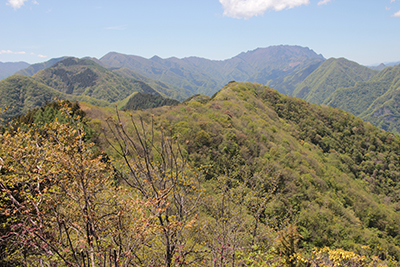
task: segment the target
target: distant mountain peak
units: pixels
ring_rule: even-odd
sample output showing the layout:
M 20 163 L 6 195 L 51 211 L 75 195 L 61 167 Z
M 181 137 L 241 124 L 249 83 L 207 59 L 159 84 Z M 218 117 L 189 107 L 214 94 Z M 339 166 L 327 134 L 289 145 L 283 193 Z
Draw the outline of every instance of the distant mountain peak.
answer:
M 156 55 L 155 55 L 151 58 L 149 59 L 158 63 L 162 62 L 164 60 L 162 58 Z
M 296 45 L 275 45 L 277 46 L 273 46 L 265 47 L 263 48 L 259 47 L 253 50 L 248 50 L 250 51 L 240 53 L 237 57 L 242 57 L 250 55 L 258 55 L 256 56 L 263 55 L 271 55 L 269 56 L 278 55 L 302 55 L 311 58 L 318 58 L 322 60 L 326 59 L 320 54 L 315 53 L 313 50 L 307 47 L 304 47 Z

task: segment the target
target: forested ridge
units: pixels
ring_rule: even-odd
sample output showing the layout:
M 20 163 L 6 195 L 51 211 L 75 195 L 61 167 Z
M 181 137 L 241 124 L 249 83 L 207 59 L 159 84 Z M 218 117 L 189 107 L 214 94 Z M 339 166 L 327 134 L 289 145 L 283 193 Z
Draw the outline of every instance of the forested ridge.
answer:
M 105 106 L 117 104 L 120 108 L 132 109 L 154 107 L 161 105 L 170 105 L 179 101 L 162 97 L 171 94 L 180 97 L 180 93 L 175 90 L 170 89 L 166 84 L 156 82 L 150 79 L 144 79 L 153 85 L 152 86 L 142 81 L 143 77 L 136 79 L 129 77 L 124 77 L 103 67 L 91 60 L 87 59 L 79 59 L 70 57 L 57 59 L 55 63 L 49 66 L 53 61 L 49 61 L 46 65 L 49 68 L 42 69 L 36 73 L 31 77 L 27 77 L 23 75 L 17 74 L 0 81 L 0 92 L 2 96 L 0 100 L 0 105 L 4 110 L 0 115 L 0 119 L 7 121 L 16 116 L 22 115 L 32 109 L 41 107 L 55 98 L 73 101 L 82 101 L 101 106 Z M 138 104 L 134 103 L 138 97 L 145 101 Z M 160 93 L 152 87 L 162 91 Z M 134 96 L 138 92 L 142 94 Z M 38 64 L 38 68 L 43 66 Z M 130 105 L 126 105 L 130 100 Z
M 37 109 L 15 119 L 1 130 L 0 165 L 1 169 L 0 234 L 1 264 L 5 266 L 34 266 L 47 265 L 70 266 L 347 266 L 397 266 L 400 259 L 399 166 L 400 136 L 379 129 L 346 112 L 330 107 L 311 104 L 299 99 L 283 95 L 261 84 L 231 82 L 212 97 L 195 96 L 181 104 L 137 111 L 123 111 L 81 103 L 56 103 Z
M 31 76 L 34 81 L 40 83 L 39 87 L 48 86 L 61 93 L 52 93 L 63 99 L 83 101 L 96 105 L 104 106 L 117 104 L 118 108 L 123 109 L 129 100 L 134 101 L 136 92 L 150 94 L 145 96 L 147 104 L 131 105 L 139 108 L 148 107 L 155 107 L 159 104 L 170 102 L 169 98 L 182 101 L 196 94 L 212 95 L 229 81 L 254 82 L 263 84 L 275 89 L 281 93 L 297 97 L 316 104 L 324 104 L 345 110 L 380 128 L 398 134 L 400 130 L 398 126 L 399 109 L 398 104 L 399 68 L 394 61 L 389 67 L 382 65 L 378 68 L 364 66 L 344 58 L 325 58 L 306 47 L 282 45 L 256 49 L 241 53 L 230 59 L 218 61 L 195 57 L 179 58 L 172 57 L 164 59 L 157 56 L 147 59 L 142 57 L 111 52 L 99 59 L 93 58 L 79 58 L 64 57 L 51 59 L 45 62 L 32 65 L 15 73 Z M 41 100 L 32 105 L 31 101 L 16 104 L 13 99 L 14 106 L 21 106 L 11 114 L 7 114 L 10 110 L 3 114 L 2 118 L 8 120 L 14 115 L 20 115 L 30 109 L 39 107 L 43 104 Z M 9 83 L 5 91 L 1 82 L 0 91 L 6 100 L 10 95 L 21 88 L 28 90 L 30 85 L 26 83 L 22 88 L 16 81 L 16 76 L 12 79 L 3 79 Z M 38 90 L 33 97 L 47 95 Z M 167 100 L 160 100 L 159 95 Z
M 36 80 L 45 84 L 55 89 L 68 95 L 87 96 L 97 99 L 106 101 L 110 103 L 120 101 L 124 99 L 134 92 L 142 92 L 159 95 L 159 93 L 149 86 L 145 84 L 135 80 L 122 77 L 99 65 L 93 61 L 88 59 L 66 58 L 56 63 L 49 68 L 40 71 L 32 76 Z

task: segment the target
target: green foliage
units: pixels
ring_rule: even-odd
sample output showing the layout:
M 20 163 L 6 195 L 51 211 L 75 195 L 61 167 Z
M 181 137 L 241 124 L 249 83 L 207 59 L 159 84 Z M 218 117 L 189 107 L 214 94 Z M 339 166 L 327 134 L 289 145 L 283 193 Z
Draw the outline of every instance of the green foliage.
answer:
M 43 106 L 45 103 L 53 101 L 56 96 L 59 99 L 67 99 L 73 101 L 83 101 L 100 106 L 106 106 L 113 102 L 121 101 L 126 104 L 131 97 L 135 103 L 133 92 L 139 92 L 158 96 L 154 103 L 141 104 L 140 108 L 155 107 L 159 105 L 178 103 L 171 99 L 163 100 L 159 97 L 159 93 L 143 81 L 123 77 L 110 71 L 103 67 L 88 59 L 62 58 L 62 59 L 46 62 L 45 67 L 52 63 L 52 66 L 37 73 L 31 78 L 20 75 L 15 75 L 0 82 L 0 93 L 4 96 L 0 100 L 0 108 L 4 110 L 1 114 L 1 119 L 7 122 L 16 116 L 24 114 L 29 110 Z M 163 88 L 159 84 L 156 88 Z
M 104 100 L 108 102 L 116 102 L 124 99 L 134 92 L 141 92 L 157 94 L 157 92 L 146 84 L 142 82 L 131 79 L 128 79 L 118 75 L 90 60 L 86 59 L 67 58 L 58 62 L 49 68 L 43 70 L 33 75 L 33 78 L 55 89 L 68 95 L 83 96 L 88 96 L 97 99 Z
M 0 115 L 6 122 L 15 116 L 27 113 L 29 110 L 43 106 L 47 102 L 53 101 L 55 97 L 63 99 L 64 95 L 56 90 L 27 77 L 20 75 L 14 75 L 6 79 L 0 81 L 0 92 L 1 96 L 0 103 L 0 108 L 4 109 Z
M 41 107 L 47 103 L 53 101 L 56 99 L 68 99 L 72 101 L 85 101 L 100 106 L 106 106 L 110 104 L 108 102 L 83 95 L 82 96 L 68 95 L 58 91 L 50 87 L 31 78 L 20 75 L 14 75 L 6 79 L 0 81 L 0 92 L 2 96 L 0 100 L 0 108 L 3 111 L 0 115 L 0 119 L 6 122 L 10 121 L 13 117 L 25 114 L 30 110 Z
M 370 248 L 374 250 L 380 247 L 399 258 L 399 248 L 395 240 L 399 232 L 396 199 L 399 189 L 397 185 L 399 171 L 395 164 L 399 150 L 399 139 L 392 134 L 384 132 L 345 112 L 325 106 L 315 106 L 301 100 L 281 95 L 275 91 L 257 84 L 246 84 L 230 83 L 210 100 L 203 102 L 191 101 L 172 108 L 162 108 L 151 110 L 156 119 L 156 126 L 165 129 L 187 146 L 188 157 L 194 166 L 211 166 L 205 175 L 211 186 L 223 177 L 229 177 L 229 190 L 236 190 L 237 185 L 246 181 L 246 186 L 241 189 L 249 197 L 257 192 L 268 192 L 275 187 L 266 204 L 259 206 L 261 213 L 246 222 L 255 225 L 274 225 L 278 228 L 285 227 L 278 222 L 294 220 L 302 237 L 298 244 L 300 248 L 310 250 L 314 247 L 330 246 L 353 250 L 359 245 L 376 244 Z M 263 181 L 269 181 L 266 185 L 252 189 L 256 176 Z M 150 118 L 150 112 L 140 111 L 141 116 Z M 210 212 L 204 212 L 205 220 L 210 216 Z M 257 210 L 249 207 L 249 214 Z M 252 243 L 247 243 L 245 247 L 249 248 Z M 215 199 L 209 201 L 219 201 L 216 194 Z
M 327 98 L 339 88 L 344 87 L 349 87 L 354 85 L 359 81 L 366 81 L 373 77 L 378 72 L 366 67 L 362 66 L 354 62 L 341 58 L 337 59 L 331 58 L 322 63 L 319 67 L 304 79 L 296 88 L 293 92 L 293 96 L 301 98 L 313 103 L 320 104 L 324 103 Z
M 400 134 L 400 130 L 398 118 L 400 114 L 398 105 L 399 95 L 398 89 L 400 85 L 400 67 L 396 66 L 386 68 L 378 73 L 368 70 L 368 68 L 359 66 L 354 63 L 341 59 L 336 60 L 330 59 L 325 62 L 319 68 L 306 78 L 302 84 L 295 91 L 294 96 L 303 98 L 308 101 L 320 104 L 324 103 L 330 106 L 342 109 L 351 113 L 385 130 Z
M 175 105 L 179 103 L 179 101 L 172 99 L 167 99 L 162 97 L 162 96 L 145 93 L 141 93 L 139 92 L 130 97 L 123 109 L 135 110 L 140 109 L 146 109 L 159 107 L 164 106 L 170 106 Z
M 98 140 L 99 147 L 111 154 L 115 168 L 124 174 L 121 184 L 134 188 L 143 202 L 149 201 L 153 204 L 145 209 L 157 218 L 153 234 L 148 237 L 139 257 L 147 265 L 188 265 L 192 264 L 220 266 L 232 265 L 266 266 L 311 266 L 339 264 L 383 264 L 395 266 L 400 258 L 400 219 L 398 199 L 400 192 L 400 137 L 381 130 L 344 111 L 323 105 L 319 106 L 291 97 L 286 96 L 260 84 L 231 82 L 210 99 L 195 98 L 175 106 L 115 114 L 109 109 L 83 104 L 88 122 L 96 130 L 104 129 Z M 205 179 L 192 188 L 189 183 L 199 170 L 205 170 Z M 110 129 L 105 122 L 109 116 L 114 123 Z M 173 177 L 188 177 L 184 179 L 168 180 Z M 129 162 L 130 169 L 123 167 Z M 166 196 L 168 205 L 161 196 Z M 191 214 L 186 217 L 177 214 Z M 167 166 L 175 166 L 173 171 Z M 186 209 L 187 205 L 194 209 Z M 176 226 L 189 225 L 182 228 Z
M 66 109 L 67 109 L 68 115 L 74 120 L 75 124 L 79 125 L 83 130 L 85 134 L 83 139 L 88 142 L 91 141 L 96 141 L 98 134 L 88 126 L 85 112 L 81 109 L 78 102 L 73 103 L 67 100 L 58 100 L 48 103 L 46 103 L 43 107 L 34 109 L 29 111 L 24 115 L 15 116 L 10 123 L 2 127 L 1 132 L 7 131 L 12 132 L 17 132 L 21 128 L 26 130 L 30 128 L 33 129 L 38 127 L 39 128 L 46 124 L 52 123 L 56 120 L 61 123 L 69 123 L 70 119 L 65 116 Z

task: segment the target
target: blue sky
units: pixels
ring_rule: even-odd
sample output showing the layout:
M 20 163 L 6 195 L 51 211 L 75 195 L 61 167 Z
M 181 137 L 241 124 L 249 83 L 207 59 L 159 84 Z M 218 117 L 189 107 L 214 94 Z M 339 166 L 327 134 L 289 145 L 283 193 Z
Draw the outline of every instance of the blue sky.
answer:
M 0 0 L 0 62 L 25 61 L 29 63 L 43 62 L 55 57 L 68 56 L 82 57 L 89 56 L 99 58 L 111 51 L 150 58 L 155 55 L 165 58 L 174 56 L 180 58 L 192 56 L 221 60 L 230 58 L 242 52 L 272 45 L 298 45 L 308 47 L 326 58 L 335 57 L 342 57 L 367 65 L 383 62 L 400 61 L 400 0 L 211 0 L 79 0 Z

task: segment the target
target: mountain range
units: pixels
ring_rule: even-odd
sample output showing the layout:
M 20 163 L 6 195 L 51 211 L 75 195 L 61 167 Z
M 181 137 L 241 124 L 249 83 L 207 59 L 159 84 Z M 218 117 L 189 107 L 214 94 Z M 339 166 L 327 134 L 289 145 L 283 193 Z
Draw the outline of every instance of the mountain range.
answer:
M 125 77 L 134 78 L 153 85 L 160 84 L 165 87 L 171 87 L 172 91 L 181 91 L 180 95 L 171 94 L 171 96 L 181 101 L 194 94 L 205 94 L 211 96 L 227 83 L 232 80 L 258 82 L 272 86 L 282 93 L 291 94 L 295 86 L 319 66 L 326 59 L 308 48 L 297 46 L 280 46 L 265 47 L 241 53 L 230 59 L 220 61 L 194 57 L 179 59 L 174 57 L 165 59 L 155 56 L 149 59 L 137 56 L 111 52 L 99 59 L 87 58 Z M 42 63 L 34 64 L 25 69 L 19 70 L 16 74 L 31 76 L 39 71 L 50 67 L 67 57 L 61 57 Z M 289 80 L 287 76 L 293 76 Z
M 77 62 L 71 65 L 64 62 L 72 59 L 63 57 L 32 65 L 17 72 L 32 78 L 65 94 L 69 97 L 87 97 L 93 103 L 98 100 L 116 104 L 122 109 L 134 92 L 143 92 L 183 101 L 192 95 L 201 94 L 211 96 L 230 81 L 247 82 L 257 82 L 271 87 L 284 94 L 304 99 L 311 103 L 331 105 L 348 111 L 384 129 L 399 133 L 400 129 L 396 117 L 400 112 L 396 104 L 397 84 L 396 62 L 388 63 L 391 67 L 381 64 L 379 68 L 363 66 L 343 58 L 333 58 L 327 59 L 306 47 L 281 45 L 258 49 L 241 53 L 231 59 L 223 60 L 211 60 L 195 57 L 179 59 L 174 57 L 165 59 L 155 56 L 149 59 L 133 55 L 127 55 L 111 52 L 99 59 L 93 58 L 73 59 Z
M 259 48 L 252 51 L 244 52 L 230 59 L 219 61 L 195 57 L 190 57 L 181 59 L 175 58 L 162 59 L 156 56 L 149 59 L 136 56 L 125 55 L 113 52 L 103 56 L 100 60 L 105 66 L 109 66 L 113 68 L 118 68 L 125 67 L 145 76 L 165 82 L 188 90 L 195 94 L 205 94 L 210 96 L 216 92 L 231 80 L 242 81 L 250 81 L 265 84 L 271 83 L 278 84 L 277 80 L 302 71 L 309 71 L 314 69 L 325 60 L 322 56 L 307 48 L 296 46 L 274 46 L 266 48 Z M 285 89 L 281 88 L 276 88 L 277 90 L 287 94 L 291 93 L 290 89 Z
M 66 57 L 29 67 L 0 81 L 2 118 L 13 123 L 0 128 L 3 142 L 25 135 L 25 129 L 31 127 L 29 140 L 48 134 L 46 125 L 35 122 L 53 122 L 56 105 L 47 104 L 56 98 L 77 101 L 73 106 L 85 119 L 71 116 L 74 126 L 88 133 L 71 139 L 91 141 L 91 161 L 100 160 L 112 167 L 110 190 L 117 185 L 124 189 L 130 180 L 123 180 L 130 162 L 125 155 L 145 163 L 130 166 L 132 177 L 150 189 L 150 178 L 169 178 L 170 163 L 183 161 L 184 167 L 172 169 L 172 173 L 185 173 L 184 179 L 175 179 L 175 185 L 161 190 L 163 207 L 157 210 L 157 216 L 135 240 L 143 240 L 143 246 L 134 251 L 139 257 L 132 257 L 132 264 L 162 266 L 163 253 L 160 248 L 165 233 L 176 228 L 186 231 L 184 235 L 172 235 L 181 243 L 171 253 L 177 263 L 181 254 L 198 265 L 212 266 L 217 256 L 222 265 L 294 266 L 302 259 L 297 266 L 323 266 L 313 255 L 320 248 L 338 249 L 337 258 L 344 258 L 339 266 L 344 266 L 347 255 L 344 249 L 372 259 L 370 265 L 391 261 L 394 267 L 400 260 L 400 165 L 400 138 L 397 134 L 400 115 L 400 66 L 385 67 L 381 72 L 342 58 L 326 59 L 307 48 L 295 46 L 278 46 L 248 51 L 228 60 L 216 61 L 192 57 L 183 59 L 154 57 L 149 59 L 112 52 L 100 59 Z M 0 239 L 1 251 L 14 251 L 5 257 L 1 252 L 0 259 L 41 259 L 41 246 L 23 252 L 19 257 L 11 239 Z M 31 177 L 43 176 L 50 181 L 43 169 L 36 166 L 46 151 L 69 151 L 78 164 L 80 151 L 49 142 L 33 163 Z M 129 243 L 131 228 L 119 233 L 120 221 L 97 229 L 101 237 L 112 232 L 118 233 L 117 244 Z M 16 179 L 27 176 L 23 167 L 5 164 L 1 174 L 8 179 L 10 188 L 17 188 Z M 52 241 L 59 231 L 53 211 L 49 209 L 47 223 L 41 228 L 31 228 L 32 233 L 45 232 Z M 187 220 L 190 224 L 180 224 L 179 217 L 169 213 L 186 209 L 189 198 L 197 204 L 189 209 L 197 214 Z M 1 215 L 2 234 L 9 233 L 12 225 L 31 220 L 12 221 Z M 102 191 L 101 203 L 113 203 L 105 206 L 123 205 L 113 199 L 117 194 Z M 12 162 L 14 146 L 0 148 L 2 162 Z M 123 211 L 129 217 L 127 225 L 143 225 L 142 216 Z M 65 207 L 72 226 L 79 217 L 68 203 Z M 138 200 L 145 195 L 132 186 L 132 194 L 121 196 Z M 165 226 L 160 223 L 167 214 L 177 224 Z M 26 191 L 28 198 L 32 193 L 28 190 L 7 190 L 2 193 L 15 194 Z M 71 258 L 74 251 L 61 246 L 60 252 Z M 75 175 L 67 176 L 65 188 L 75 183 Z M 12 207 L 14 202 L 1 198 L 1 207 Z M 20 218 L 36 214 L 36 210 L 25 209 Z M 56 186 L 63 173 L 56 172 L 52 177 Z M 45 162 L 59 162 L 50 152 Z M 175 197 L 174 192 L 187 192 L 187 198 Z M 191 187 L 199 191 L 201 198 L 193 197 Z M 83 164 L 82 173 L 90 173 L 90 168 Z M 17 214 L 23 206 L 17 206 L 12 214 Z M 61 260 L 47 252 L 52 261 Z M 360 261 L 352 266 L 368 266 Z M 143 234 L 155 237 L 142 239 Z M 39 142 L 31 149 L 41 148 Z M 49 171 L 54 174 L 54 167 L 50 165 Z M 164 158 L 165 153 L 170 153 L 171 158 Z M 119 250 L 113 246 L 114 256 Z M 65 206 L 56 206 L 60 212 Z M 183 203 L 180 210 L 176 203 Z M 237 82 L 252 80 L 259 82 Z M 22 144 L 22 155 L 26 155 Z
M 380 63 L 379 65 L 369 66 L 371 68 L 379 71 L 384 69 L 385 68 L 389 66 L 393 66 L 398 65 L 400 64 L 400 61 L 396 61 L 398 62 L 388 62 Z
M 155 103 L 162 105 L 175 102 L 164 101 L 164 91 L 159 93 L 146 83 L 132 78 L 127 78 L 109 70 L 89 59 L 63 58 L 52 65 L 37 72 L 30 77 L 20 74 L 16 74 L 0 81 L 0 93 L 3 97 L 0 100 L 0 108 L 5 109 L 1 114 L 1 118 L 9 121 L 12 117 L 26 113 L 30 109 L 41 107 L 47 102 L 51 102 L 55 98 L 72 100 L 73 101 L 83 101 L 100 106 L 107 106 L 114 103 L 121 108 L 125 108 L 125 104 L 136 99 L 135 94 L 139 92 L 155 96 Z M 160 83 L 154 88 L 169 89 L 166 85 Z M 37 70 L 40 68 L 28 68 Z

